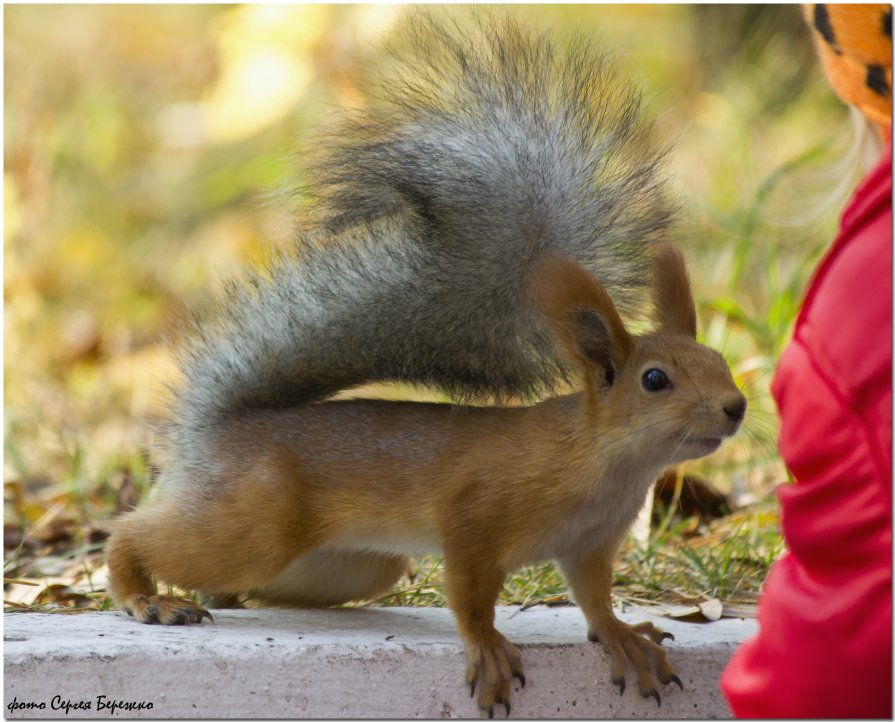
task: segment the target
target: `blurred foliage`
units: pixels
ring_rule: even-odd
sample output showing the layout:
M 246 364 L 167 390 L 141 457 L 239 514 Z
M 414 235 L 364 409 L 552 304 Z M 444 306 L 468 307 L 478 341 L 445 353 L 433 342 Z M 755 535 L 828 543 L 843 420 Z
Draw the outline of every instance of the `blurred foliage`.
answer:
M 164 412 L 165 384 L 175 374 L 163 341 L 177 337 L 177 320 L 189 308 L 211 304 L 217 282 L 289 242 L 294 204 L 277 202 L 277 190 L 289 177 L 301 176 L 301 151 L 335 107 L 362 104 L 361 80 L 409 6 L 305 5 L 7 5 L 5 12 L 5 512 L 8 574 L 51 577 L 33 557 L 58 555 L 81 568 L 95 591 L 99 548 L 109 519 L 145 491 L 152 466 L 143 451 L 152 439 L 148 421 Z M 723 350 L 752 401 L 748 434 L 698 467 L 724 490 L 760 498 L 784 478 L 774 447 L 775 421 L 766 387 L 813 265 L 830 238 L 842 199 L 829 196 L 843 171 L 827 172 L 847 141 L 845 110 L 824 82 L 797 7 L 790 6 L 523 5 L 502 8 L 540 27 L 583 31 L 608 45 L 641 83 L 661 134 L 677 143 L 670 164 L 685 211 L 681 236 L 691 263 L 704 341 Z M 460 6 L 434 9 L 454 16 L 468 12 Z

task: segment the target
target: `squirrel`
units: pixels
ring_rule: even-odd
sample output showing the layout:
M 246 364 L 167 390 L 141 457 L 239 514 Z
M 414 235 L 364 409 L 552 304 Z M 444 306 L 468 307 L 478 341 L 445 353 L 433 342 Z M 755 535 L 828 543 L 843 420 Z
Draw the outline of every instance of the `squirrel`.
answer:
M 588 623 L 588 637 L 603 644 L 611 659 L 611 680 L 624 693 L 626 667 L 634 666 L 640 694 L 661 703 L 656 681 L 683 686 L 660 643 L 672 636 L 648 622 L 632 626 L 617 619 L 611 606 L 612 562 L 651 485 L 669 465 L 710 454 L 741 425 L 747 405 L 720 353 L 696 343 L 696 314 L 683 256 L 669 240 L 675 214 L 662 175 L 663 149 L 642 117 L 640 92 L 581 36 L 561 45 L 549 32 L 538 34 L 507 18 L 480 18 L 472 31 L 420 14 L 409 21 L 375 101 L 343 119 L 309 163 L 311 201 L 293 250 L 231 288 L 215 317 L 197 320 L 178 352 L 181 374 L 163 436 L 163 468 L 153 498 L 118 520 L 107 547 L 111 594 L 119 607 L 143 623 L 199 623 L 211 613 L 190 599 L 157 593 L 154 578 L 227 604 L 242 595 L 262 604 L 313 607 L 373 599 L 387 592 L 406 571 L 410 554 L 443 553 L 445 592 L 467 655 L 466 685 L 488 715 L 501 703 L 509 714 L 511 681 L 525 682 L 520 651 L 494 627 L 494 605 L 507 573 L 525 564 L 555 559 Z M 454 404 L 332 398 L 339 392 L 378 381 L 399 381 L 444 390 Z M 641 313 L 648 302 L 654 307 L 655 329 L 634 335 L 620 315 Z

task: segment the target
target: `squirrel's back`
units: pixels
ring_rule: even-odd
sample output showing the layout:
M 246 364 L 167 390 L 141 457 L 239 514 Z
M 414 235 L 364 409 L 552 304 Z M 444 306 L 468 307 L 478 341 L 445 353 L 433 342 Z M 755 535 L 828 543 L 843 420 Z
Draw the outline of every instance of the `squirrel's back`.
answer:
M 663 154 L 641 116 L 639 91 L 617 75 L 615 66 L 580 36 L 560 45 L 547 33 L 537 35 L 508 19 L 479 19 L 471 30 L 417 15 L 405 27 L 378 94 L 366 109 L 347 116 L 328 134 L 311 160 L 310 209 L 293 250 L 264 272 L 232 286 L 219 314 L 195 324 L 195 333 L 181 351 L 182 381 L 176 391 L 170 439 L 182 451 L 229 416 L 260 408 L 282 408 L 322 400 L 345 388 L 372 381 L 397 380 L 439 387 L 462 399 L 534 398 L 555 388 L 565 371 L 541 317 L 530 307 L 529 280 L 536 259 L 547 251 L 571 258 L 599 279 L 622 308 L 632 308 L 648 278 L 647 248 L 664 237 L 671 218 L 659 166 Z

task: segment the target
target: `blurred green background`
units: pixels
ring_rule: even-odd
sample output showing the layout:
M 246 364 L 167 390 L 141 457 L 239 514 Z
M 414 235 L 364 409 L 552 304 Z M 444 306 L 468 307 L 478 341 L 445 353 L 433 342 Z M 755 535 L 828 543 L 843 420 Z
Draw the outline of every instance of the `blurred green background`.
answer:
M 8 577 L 64 578 L 65 564 L 41 564 L 40 557 L 76 562 L 97 558 L 109 518 L 141 496 L 151 475 L 149 420 L 163 412 L 164 384 L 174 373 L 163 339 L 177 336 L 177 319 L 189 308 L 210 303 L 221 280 L 289 243 L 294 211 L 276 200 L 279 187 L 302 172 L 301 150 L 338 107 L 362 105 L 361 81 L 410 5 L 136 5 L 58 6 L 6 5 L 5 14 L 5 165 L 4 169 L 5 313 L 5 526 Z M 832 235 L 843 199 L 834 189 L 851 179 L 838 161 L 849 147 L 848 113 L 825 84 L 798 6 L 716 5 L 527 5 L 502 8 L 539 28 L 583 31 L 610 48 L 642 86 L 661 135 L 675 143 L 669 167 L 684 210 L 682 227 L 699 307 L 702 339 L 723 351 L 752 402 L 749 426 L 738 441 L 694 469 L 745 504 L 764 499 L 785 477 L 774 448 L 775 422 L 767 387 L 811 270 Z M 773 507 L 760 517 L 777 533 Z M 466 13 L 465 7 L 430 8 L 451 15 Z

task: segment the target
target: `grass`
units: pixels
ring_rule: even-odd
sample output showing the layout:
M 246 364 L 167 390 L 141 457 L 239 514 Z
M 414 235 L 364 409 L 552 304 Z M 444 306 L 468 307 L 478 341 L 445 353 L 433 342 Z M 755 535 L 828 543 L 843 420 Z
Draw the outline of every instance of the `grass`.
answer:
M 766 501 L 704 525 L 695 524 L 692 518 L 681 519 L 671 510 L 663 514 L 663 520 L 645 546 L 630 540 L 624 545 L 614 566 L 614 595 L 617 602 L 640 605 L 685 605 L 717 599 L 734 608 L 747 607 L 756 603 L 769 566 L 783 550 L 776 511 L 772 502 Z M 565 583 L 552 562 L 522 568 L 507 578 L 499 599 L 500 604 L 528 606 L 538 604 L 554 605 L 571 603 Z M 401 581 L 394 591 L 376 600 L 373 604 L 391 606 L 447 606 L 441 575 L 441 557 L 427 556 L 415 561 L 410 575 Z
M 163 412 L 164 383 L 174 375 L 165 339 L 177 336 L 176 318 L 189 308 L 209 304 L 218 281 L 289 243 L 290 211 L 264 199 L 292 172 L 290 158 L 331 106 L 357 103 L 360 77 L 404 8 L 364 6 L 72 6 L 53 8 L 6 7 L 5 296 L 5 598 L 9 608 L 78 608 L 62 586 L 106 609 L 102 546 L 114 516 L 147 494 L 156 470 L 146 451 L 152 439 L 150 422 Z M 773 489 L 787 478 L 776 452 L 776 417 L 768 386 L 812 269 L 835 227 L 837 204 L 812 201 L 829 183 L 817 174 L 839 154 L 835 130 L 847 116 L 824 83 L 797 9 L 783 6 L 523 6 L 508 8 L 538 26 L 582 29 L 614 47 L 643 84 L 661 135 L 677 142 L 669 160 L 683 208 L 681 238 L 693 275 L 702 342 L 723 351 L 751 404 L 742 438 L 686 470 L 748 504 L 735 514 L 707 522 L 666 512 L 646 547 L 627 543 L 616 564 L 616 597 L 645 603 L 717 598 L 729 604 L 751 603 L 781 546 Z M 562 603 L 566 587 L 551 564 L 524 569 L 507 580 L 501 603 Z M 444 604 L 439 559 L 426 556 L 382 604 Z M 241 79 L 259 57 L 276 60 L 289 85 L 247 104 Z M 806 201 L 822 211 L 801 227 L 779 222 Z
M 651 539 L 646 548 L 631 547 L 621 555 L 621 566 L 616 575 L 617 583 L 625 589 L 625 595 L 642 603 L 648 599 L 672 602 L 715 599 L 738 605 L 755 603 L 769 567 L 783 549 L 775 512 L 767 505 L 734 515 L 709 529 L 706 534 L 690 540 L 683 533 L 687 525 L 686 521 Z

